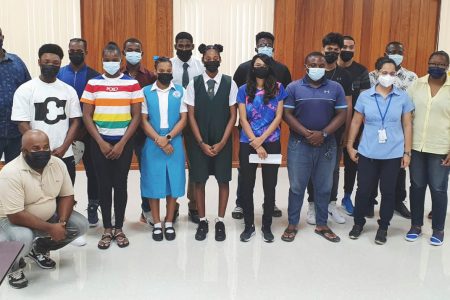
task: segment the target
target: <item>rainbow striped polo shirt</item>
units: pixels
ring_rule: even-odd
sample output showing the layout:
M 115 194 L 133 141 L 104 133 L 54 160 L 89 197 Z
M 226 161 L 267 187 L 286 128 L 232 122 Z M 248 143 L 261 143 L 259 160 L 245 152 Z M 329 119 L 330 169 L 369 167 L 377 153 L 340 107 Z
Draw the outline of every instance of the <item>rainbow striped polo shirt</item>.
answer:
M 90 104 L 95 106 L 93 120 L 100 134 L 104 140 L 111 142 L 119 141 L 125 133 L 131 120 L 131 104 L 140 103 L 144 101 L 143 93 L 138 81 L 122 73 L 118 78 L 109 78 L 103 75 L 94 78 L 88 81 L 80 101 L 83 103 Z

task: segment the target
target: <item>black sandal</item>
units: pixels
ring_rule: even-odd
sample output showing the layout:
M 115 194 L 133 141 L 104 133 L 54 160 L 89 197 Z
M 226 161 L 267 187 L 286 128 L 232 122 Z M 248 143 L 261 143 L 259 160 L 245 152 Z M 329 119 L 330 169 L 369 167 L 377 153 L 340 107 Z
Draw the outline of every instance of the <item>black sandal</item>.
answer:
M 298 231 L 298 229 L 289 229 L 289 227 L 287 227 L 284 232 L 281 238 L 282 240 L 286 242 L 290 242 L 294 241 L 295 238 Z
M 162 241 L 163 239 L 163 232 L 161 227 L 154 227 L 152 232 L 152 236 L 153 240 L 158 241 Z
M 113 237 L 112 233 L 111 233 L 107 232 L 109 233 L 104 233 L 101 238 L 99 242 L 98 243 L 98 248 L 104 250 L 109 248 L 113 239 Z
M 126 236 L 123 231 L 115 231 L 114 234 L 114 238 L 119 248 L 124 248 L 128 246 L 129 246 L 129 241 L 127 237 Z
M 169 241 L 171 241 L 175 239 L 176 235 L 174 227 L 170 226 L 172 227 L 165 227 L 164 234 L 165 239 Z
M 315 233 L 323 237 L 327 240 L 335 243 L 340 242 L 340 238 L 335 234 L 330 230 L 332 229 L 323 229 L 321 230 L 315 229 Z M 335 235 L 335 237 L 333 238 L 328 235 Z

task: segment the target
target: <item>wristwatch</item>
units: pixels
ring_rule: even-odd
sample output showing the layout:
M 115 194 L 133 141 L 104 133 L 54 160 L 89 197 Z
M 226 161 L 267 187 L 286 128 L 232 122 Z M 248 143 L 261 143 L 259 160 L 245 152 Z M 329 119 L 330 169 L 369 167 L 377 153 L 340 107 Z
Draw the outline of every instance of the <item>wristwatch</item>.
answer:
M 411 156 L 411 152 L 409 151 L 405 151 L 404 154 L 405 155 L 409 156 L 410 158 Z
M 167 133 L 166 138 L 169 142 L 172 140 L 172 136 L 169 134 L 168 135 Z
M 325 138 L 327 138 L 328 134 L 326 131 L 322 131 L 322 136 Z

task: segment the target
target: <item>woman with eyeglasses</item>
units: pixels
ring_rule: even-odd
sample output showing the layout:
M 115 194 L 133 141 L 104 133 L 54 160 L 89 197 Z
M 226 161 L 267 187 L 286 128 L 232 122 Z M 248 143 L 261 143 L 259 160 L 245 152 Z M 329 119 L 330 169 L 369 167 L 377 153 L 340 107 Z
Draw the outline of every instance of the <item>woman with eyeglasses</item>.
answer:
M 383 57 L 378 59 L 375 66 L 378 73 L 378 84 L 370 89 L 361 93 L 355 106 L 355 110 L 350 129 L 347 144 L 347 150 L 351 159 L 358 163 L 358 185 L 356 195 L 354 214 L 354 225 L 349 234 L 350 239 L 358 239 L 362 232 L 365 222 L 365 215 L 368 208 L 371 193 L 376 186 L 379 179 L 380 183 L 381 198 L 379 226 L 375 239 L 375 243 L 381 245 L 387 241 L 387 231 L 394 213 L 396 180 L 401 167 L 405 168 L 409 166 L 411 154 L 412 124 L 412 113 L 414 106 L 406 92 L 396 88 L 393 84 L 396 77 L 396 63 L 390 58 Z M 364 121 L 364 127 L 359 145 L 357 150 L 353 148 L 356 137 Z
M 432 204 L 432 228 L 433 232 L 429 242 L 437 247 L 444 243 L 444 231 L 448 199 L 448 181 L 450 166 L 450 80 L 447 74 L 449 66 L 449 55 L 443 51 L 438 51 L 431 54 L 428 64 L 428 75 L 418 79 L 408 92 L 416 108 L 414 113 L 411 163 L 410 168 L 410 201 L 412 218 L 411 223 L 411 228 L 404 238 L 408 241 L 415 241 L 421 236 L 423 223 L 425 194 L 427 185 L 430 189 Z

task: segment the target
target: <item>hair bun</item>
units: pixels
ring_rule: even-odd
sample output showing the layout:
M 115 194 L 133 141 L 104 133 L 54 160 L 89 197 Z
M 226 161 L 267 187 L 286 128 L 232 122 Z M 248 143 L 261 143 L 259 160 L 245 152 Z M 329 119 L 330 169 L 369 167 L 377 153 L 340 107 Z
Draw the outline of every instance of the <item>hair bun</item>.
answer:
M 202 45 L 201 43 L 198 47 L 198 51 L 202 54 L 204 54 L 206 52 L 207 48 L 207 47 L 206 45 L 202 43 Z
M 223 52 L 223 46 L 220 44 L 214 44 L 214 46 L 213 46 L 219 53 Z

